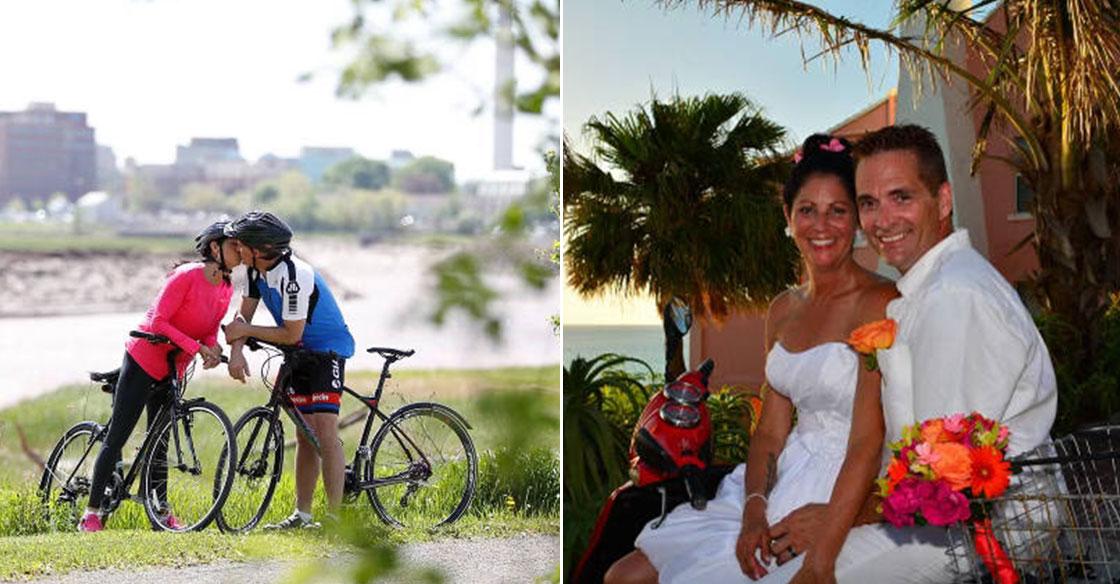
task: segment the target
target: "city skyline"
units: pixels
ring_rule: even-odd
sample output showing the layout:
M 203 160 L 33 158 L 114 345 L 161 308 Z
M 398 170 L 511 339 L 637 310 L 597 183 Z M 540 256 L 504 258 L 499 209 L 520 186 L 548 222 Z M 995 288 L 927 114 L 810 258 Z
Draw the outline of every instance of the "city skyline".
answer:
M 368 158 L 387 159 L 392 150 L 406 149 L 451 160 L 463 180 L 486 177 L 492 169 L 493 118 L 490 100 L 494 76 L 494 43 L 476 42 L 450 61 L 447 71 L 422 83 L 386 82 L 360 101 L 335 98 L 335 83 L 348 53 L 330 50 L 330 30 L 352 18 L 351 4 L 345 0 L 318 2 L 246 0 L 235 3 L 201 0 L 188 4 L 162 1 L 109 0 L 94 4 L 73 0 L 46 0 L 32 3 L 6 3 L 0 11 L 0 51 L 21 57 L 0 63 L 6 86 L 0 90 L 0 111 L 20 111 L 33 102 L 52 102 L 59 110 L 86 112 L 99 144 L 111 147 L 120 163 L 130 156 L 140 164 L 167 164 L 173 161 L 177 147 L 196 137 L 237 137 L 248 161 L 269 154 L 288 158 L 297 156 L 301 146 L 351 147 Z M 537 172 L 544 168 L 537 149 L 549 132 L 547 117 L 518 116 L 515 121 L 514 163 Z M 516 75 L 530 85 L 537 73 L 518 60 Z M 307 72 L 314 74 L 307 82 L 299 79 Z

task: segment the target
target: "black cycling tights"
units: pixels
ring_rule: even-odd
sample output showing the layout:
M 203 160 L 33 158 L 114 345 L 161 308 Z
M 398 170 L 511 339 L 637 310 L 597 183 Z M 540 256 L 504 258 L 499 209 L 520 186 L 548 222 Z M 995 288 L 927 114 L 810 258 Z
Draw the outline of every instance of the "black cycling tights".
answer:
M 111 473 L 121 458 L 122 449 L 133 431 L 145 406 L 147 407 L 147 427 L 150 432 L 160 409 L 170 400 L 170 393 L 165 387 L 152 391 L 156 381 L 145 372 L 126 352 L 114 394 L 113 411 L 106 439 L 95 463 L 88 507 L 99 508 Z M 162 501 L 166 501 L 166 443 L 162 443 L 155 454 L 154 462 L 156 467 L 152 473 L 158 498 Z

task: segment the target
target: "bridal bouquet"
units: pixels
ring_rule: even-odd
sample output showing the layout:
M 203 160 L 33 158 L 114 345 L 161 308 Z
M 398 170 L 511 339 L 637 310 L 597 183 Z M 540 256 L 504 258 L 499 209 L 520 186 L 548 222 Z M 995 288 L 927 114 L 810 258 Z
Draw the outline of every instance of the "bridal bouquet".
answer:
M 1006 554 L 992 533 L 990 520 L 983 516 L 982 507 L 978 505 L 974 514 L 969 500 L 997 498 L 1009 487 L 1011 472 L 1010 463 L 1005 460 L 1009 431 L 1006 426 L 974 412 L 969 415 L 958 414 L 932 419 L 904 428 L 900 440 L 889 444 L 893 455 L 885 476 L 878 479 L 879 495 L 883 497 L 882 510 L 885 519 L 896 527 L 923 525 L 946 526 L 973 519 L 973 544 L 997 583 L 1018 582 L 1018 577 Z

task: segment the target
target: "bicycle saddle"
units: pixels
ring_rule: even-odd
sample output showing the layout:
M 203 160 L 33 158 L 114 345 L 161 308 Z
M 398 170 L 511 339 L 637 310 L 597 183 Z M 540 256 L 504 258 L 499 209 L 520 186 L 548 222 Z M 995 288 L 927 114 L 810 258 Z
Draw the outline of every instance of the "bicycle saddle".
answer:
M 391 348 L 371 347 L 367 349 L 367 353 L 377 353 L 385 359 L 389 359 L 398 360 L 412 356 L 415 352 L 415 350 L 409 350 L 405 351 Z
M 120 367 L 111 371 L 103 372 L 89 372 L 90 381 L 106 383 L 113 383 L 115 384 L 119 377 L 120 371 Z
M 91 381 L 101 383 L 103 384 L 101 390 L 107 393 L 113 393 L 120 374 L 120 367 L 111 371 L 99 373 L 97 372 L 91 372 L 89 374 Z

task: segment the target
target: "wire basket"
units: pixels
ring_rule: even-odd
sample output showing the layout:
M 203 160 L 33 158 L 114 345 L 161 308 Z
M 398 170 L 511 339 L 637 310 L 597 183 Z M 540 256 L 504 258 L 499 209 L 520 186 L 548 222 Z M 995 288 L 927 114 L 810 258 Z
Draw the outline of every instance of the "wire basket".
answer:
M 973 501 L 974 516 L 978 506 L 990 520 L 990 529 L 1022 582 L 1049 583 L 1120 582 L 1120 426 L 1102 426 L 1081 431 L 1045 444 L 1012 460 L 1013 477 L 1010 486 L 1003 496 L 994 499 Z M 994 580 L 974 544 L 977 525 L 969 521 L 949 528 L 951 566 L 958 582 L 986 583 Z

